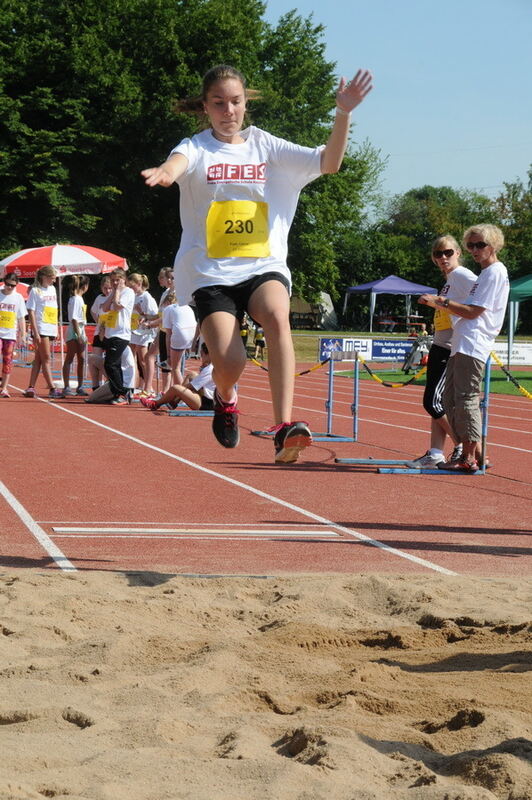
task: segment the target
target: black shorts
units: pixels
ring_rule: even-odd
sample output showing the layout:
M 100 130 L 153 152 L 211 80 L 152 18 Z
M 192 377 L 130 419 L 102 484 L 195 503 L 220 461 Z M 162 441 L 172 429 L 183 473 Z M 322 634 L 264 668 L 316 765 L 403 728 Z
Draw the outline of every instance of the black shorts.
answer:
M 214 406 L 214 402 L 213 399 L 202 396 L 201 399 L 201 405 L 200 410 L 213 410 Z
M 254 291 L 265 282 L 272 280 L 276 280 L 283 284 L 289 293 L 289 281 L 281 274 L 273 271 L 260 274 L 241 283 L 232 286 L 216 285 L 205 287 L 197 290 L 193 294 L 200 323 L 209 315 L 218 311 L 222 311 L 232 314 L 241 322 L 247 309 L 250 298 Z
M 450 356 L 450 349 L 437 345 L 433 344 L 430 348 L 428 356 L 426 382 L 423 399 L 423 405 L 426 411 L 432 418 L 437 419 L 441 418 L 444 414 L 443 401 L 443 393 L 445 382 L 445 376 L 447 364 Z

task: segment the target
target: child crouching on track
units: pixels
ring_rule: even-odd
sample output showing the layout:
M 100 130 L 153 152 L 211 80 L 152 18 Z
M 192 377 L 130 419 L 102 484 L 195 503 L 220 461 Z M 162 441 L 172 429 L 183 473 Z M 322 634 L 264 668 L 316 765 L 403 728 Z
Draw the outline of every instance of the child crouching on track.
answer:
M 159 399 L 141 397 L 140 402 L 147 408 L 156 411 L 163 405 L 167 404 L 175 408 L 179 401 L 183 401 L 193 411 L 213 410 L 213 401 L 215 386 L 212 377 L 212 365 L 206 344 L 202 343 L 200 349 L 201 366 L 198 373 L 191 371 L 186 374 L 183 384 L 175 384 Z

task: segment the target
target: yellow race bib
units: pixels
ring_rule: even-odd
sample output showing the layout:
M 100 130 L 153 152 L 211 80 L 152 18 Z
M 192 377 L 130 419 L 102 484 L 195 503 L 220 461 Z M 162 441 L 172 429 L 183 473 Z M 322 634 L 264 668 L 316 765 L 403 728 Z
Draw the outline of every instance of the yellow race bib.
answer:
M 131 318 L 131 330 L 134 331 L 138 329 L 139 325 L 140 315 L 137 313 L 132 313 Z
M 16 325 L 16 315 L 14 311 L 0 310 L 0 328 L 9 329 L 15 329 Z
M 83 311 L 83 320 L 86 324 L 87 318 L 87 305 L 85 304 L 84 303 L 82 307 Z
M 206 231 L 207 253 L 209 258 L 243 257 L 258 258 L 270 256 L 268 213 L 268 204 L 264 202 L 255 202 L 244 200 L 212 201 L 206 220 Z
M 52 324 L 56 325 L 58 321 L 58 311 L 57 307 L 52 307 L 46 306 L 43 308 L 42 319 L 42 323 Z
M 434 316 L 434 327 L 435 331 L 446 330 L 452 328 L 452 324 L 450 316 L 448 312 L 440 308 L 436 308 Z
M 117 327 L 118 321 L 118 316 L 119 312 L 115 310 L 116 311 L 109 311 L 105 314 L 101 315 L 106 319 L 104 323 L 106 328 L 113 328 Z

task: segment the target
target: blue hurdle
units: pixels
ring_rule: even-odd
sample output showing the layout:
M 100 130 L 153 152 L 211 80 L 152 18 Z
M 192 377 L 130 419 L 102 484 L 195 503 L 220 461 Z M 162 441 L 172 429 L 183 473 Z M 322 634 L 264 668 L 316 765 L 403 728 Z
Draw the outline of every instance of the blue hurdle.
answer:
M 357 351 L 350 350 L 348 351 L 333 351 L 330 355 L 328 377 L 328 387 L 327 398 L 325 402 L 325 408 L 327 412 L 327 427 L 326 432 L 317 432 L 312 431 L 312 437 L 314 442 L 330 441 L 343 442 L 356 442 L 358 438 L 358 414 L 359 392 L 359 363 Z M 334 376 L 334 363 L 343 360 L 354 361 L 353 392 L 353 401 L 350 408 L 353 416 L 353 436 L 344 436 L 333 433 Z M 272 431 L 265 430 L 250 431 L 252 435 L 265 437 L 275 435 Z
M 483 384 L 484 388 L 484 393 L 480 403 L 482 414 L 481 468 L 475 472 L 470 472 L 432 468 L 426 468 L 409 465 L 411 459 L 402 459 L 392 460 L 368 458 L 364 459 L 335 459 L 335 463 L 359 466 L 379 465 L 377 471 L 381 474 L 427 475 L 478 476 L 486 474 L 485 457 L 488 427 L 489 394 L 490 390 L 491 356 L 486 361 Z

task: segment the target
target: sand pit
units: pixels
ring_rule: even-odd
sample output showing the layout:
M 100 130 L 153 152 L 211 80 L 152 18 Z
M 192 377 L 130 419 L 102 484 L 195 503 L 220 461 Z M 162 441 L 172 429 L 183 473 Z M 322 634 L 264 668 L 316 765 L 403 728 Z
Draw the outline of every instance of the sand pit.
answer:
M 531 581 L 469 578 L 348 576 L 286 576 L 263 579 L 230 578 L 203 579 L 153 574 L 80 573 L 73 575 L 22 569 L 0 574 L 0 798 L 12 800 L 90 800 L 371 800 L 383 798 L 422 800 L 528 800 L 532 797 L 531 688 Z

